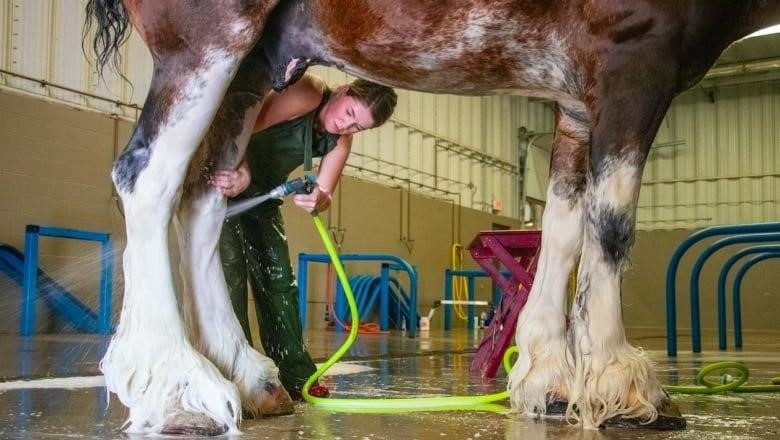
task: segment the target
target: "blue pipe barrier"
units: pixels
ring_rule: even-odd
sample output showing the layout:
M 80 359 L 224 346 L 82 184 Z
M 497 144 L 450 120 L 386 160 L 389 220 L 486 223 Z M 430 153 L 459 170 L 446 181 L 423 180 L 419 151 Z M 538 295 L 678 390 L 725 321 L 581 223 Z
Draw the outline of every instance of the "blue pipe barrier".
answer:
M 388 267 L 388 270 L 392 269 L 406 272 L 408 276 L 410 285 L 409 300 L 409 316 L 414 317 L 418 316 L 417 304 L 418 300 L 418 293 L 417 289 L 418 283 L 417 271 L 405 260 L 397 256 L 385 254 L 343 254 L 339 256 L 342 262 L 351 261 L 358 261 L 363 262 L 376 261 L 382 263 L 394 263 Z M 299 312 L 302 326 L 306 326 L 306 304 L 308 277 L 308 262 L 330 263 L 330 257 L 326 254 L 314 254 L 300 253 L 298 259 Z M 407 322 L 407 335 L 411 338 L 415 337 L 417 333 L 417 327 L 416 322 Z M 336 283 L 338 288 L 341 283 Z
M 382 263 L 380 273 L 380 286 L 381 290 L 380 295 L 380 330 L 384 331 L 389 329 L 389 319 L 388 315 L 389 305 L 389 286 L 390 278 L 389 274 L 390 266 L 388 263 Z
M 667 335 L 667 352 L 669 356 L 676 356 L 677 352 L 676 302 L 676 278 L 680 262 L 684 254 L 696 243 L 706 238 L 721 235 L 726 235 L 738 233 L 757 233 L 780 232 L 780 223 L 760 223 L 756 224 L 721 226 L 717 226 L 704 229 L 692 234 L 680 243 L 670 259 L 667 269 L 666 277 Z
M 54 312 L 60 316 L 77 331 L 87 333 L 99 333 L 98 316 L 89 308 L 42 270 L 38 269 L 37 273 L 40 296 Z M 22 253 L 11 245 L 0 244 L 0 271 L 7 275 L 21 287 L 23 287 L 23 278 L 25 259 Z
M 39 237 L 44 236 L 101 242 L 101 273 L 98 324 L 99 334 L 110 334 L 111 328 L 113 254 L 112 250 L 113 246 L 108 233 L 35 225 L 27 225 L 25 231 L 25 253 L 22 285 L 21 336 L 29 336 L 35 333 L 35 303 L 38 291 L 38 261 L 39 253 L 38 249 Z
M 377 303 L 379 300 L 379 314 L 380 330 L 384 331 L 389 330 L 390 312 L 394 312 L 393 319 L 396 328 L 401 328 L 402 317 L 405 317 L 407 322 L 418 322 L 419 316 L 412 317 L 409 307 L 409 297 L 397 279 L 387 276 L 357 275 L 349 278 L 348 282 L 353 292 L 360 321 L 366 321 L 370 318 Z M 343 287 L 340 283 L 336 288 L 334 312 L 340 322 L 350 323 L 350 313 Z M 336 326 L 335 332 L 342 332 L 345 330 L 340 326 Z M 384 263 L 382 268 L 386 267 L 389 276 L 389 266 Z
M 728 274 L 732 267 L 743 257 L 752 254 L 767 252 L 776 252 L 780 253 L 780 245 L 767 245 L 763 246 L 755 246 L 742 249 L 727 259 L 722 267 L 718 277 L 717 292 L 718 326 L 718 332 L 719 350 L 727 350 L 726 309 L 725 305 L 726 301 L 726 283 Z M 740 344 L 737 348 L 741 348 Z
M 764 260 L 772 258 L 780 258 L 780 252 L 770 252 L 757 255 L 746 262 L 738 271 L 735 277 L 733 287 L 733 305 L 735 348 L 742 348 L 742 336 L 741 313 L 741 285 L 746 272 L 754 265 Z
M 700 276 L 703 266 L 707 259 L 720 249 L 726 246 L 734 244 L 764 242 L 780 241 L 780 233 L 755 233 L 753 234 L 747 234 L 735 235 L 721 239 L 708 246 L 698 257 L 693 267 L 690 281 L 691 323 L 692 349 L 694 353 L 701 353 L 701 340 L 699 298 L 699 284 Z
M 408 298 L 396 279 L 389 277 L 389 265 L 382 263 L 383 273 L 378 277 L 367 275 L 359 275 L 350 277 L 349 282 L 354 295 L 360 320 L 364 321 L 368 320 L 375 306 L 379 303 L 379 313 L 380 329 L 384 331 L 389 329 L 389 314 L 390 298 L 395 299 L 396 310 L 400 312 L 402 308 L 407 307 L 406 302 Z M 349 322 L 349 309 L 343 291 L 343 286 L 338 284 L 334 310 L 339 320 L 345 322 Z M 342 327 L 337 327 L 335 331 L 342 331 Z M 400 322 L 396 317 L 396 325 Z
M 444 275 L 444 300 L 453 300 L 453 293 L 452 288 L 454 276 L 467 277 L 467 293 L 469 301 L 474 301 L 475 297 L 475 279 L 482 277 L 490 277 L 491 276 L 481 269 L 473 270 L 460 270 L 446 269 Z M 444 304 L 444 330 L 447 331 L 451 330 L 452 312 L 452 305 Z M 470 331 L 474 329 L 474 322 L 475 310 L 472 304 L 467 306 L 467 327 Z M 493 304 L 496 305 L 501 301 L 501 291 L 494 284 L 492 300 Z M 501 272 L 506 278 L 511 274 L 507 271 Z

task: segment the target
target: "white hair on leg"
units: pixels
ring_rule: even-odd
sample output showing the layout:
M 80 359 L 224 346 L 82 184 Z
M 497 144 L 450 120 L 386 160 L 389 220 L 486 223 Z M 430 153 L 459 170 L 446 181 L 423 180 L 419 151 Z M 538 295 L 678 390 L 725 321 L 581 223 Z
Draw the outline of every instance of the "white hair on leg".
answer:
M 657 416 L 657 408 L 667 397 L 655 376 L 650 362 L 641 350 L 633 347 L 627 342 L 623 326 L 620 288 L 622 268 L 627 264 L 628 252 L 633 241 L 634 227 L 634 210 L 637 198 L 641 168 L 626 162 L 613 163 L 595 184 L 588 182 L 588 211 L 582 257 L 578 275 L 578 292 L 572 308 L 570 335 L 575 368 L 569 414 L 582 422 L 585 428 L 597 429 L 607 420 L 613 417 L 639 418 L 643 422 L 652 422 Z M 578 414 L 571 410 L 574 404 Z
M 567 400 L 570 375 L 566 360 L 565 317 L 566 288 L 569 274 L 579 253 L 582 233 L 581 218 L 582 205 L 579 199 L 574 202 L 560 198 L 554 191 L 556 181 L 549 184 L 547 203 L 543 216 L 542 246 L 533 285 L 527 302 L 519 316 L 515 339 L 519 350 L 519 356 L 509 375 L 510 398 L 513 408 L 530 413 L 545 414 L 548 399 Z
M 180 93 L 162 121 L 152 121 L 158 125 L 155 138 L 143 138 L 145 131 L 137 129 L 134 135 L 143 145 L 135 150 L 129 149 L 116 163 L 113 175 L 126 212 L 127 238 L 124 267 L 126 283 L 122 310 L 116 333 L 101 363 L 108 390 L 115 393 L 130 412 L 126 426 L 129 433 L 159 433 L 181 411 L 211 419 L 219 431 L 237 432 L 237 424 L 240 418 L 240 402 L 237 388 L 189 344 L 174 292 L 168 245 L 168 229 L 177 193 L 182 184 L 189 161 L 224 94 L 238 60 L 221 53 L 213 53 L 202 69 L 194 71 L 190 77 L 177 79 L 184 83 Z M 135 162 L 137 154 L 145 154 L 149 163 Z M 131 174 L 135 180 L 126 180 Z
M 219 236 L 226 212 L 224 198 L 216 190 L 206 189 L 181 204 L 176 223 L 181 251 L 181 270 L 185 286 L 184 304 L 193 345 L 219 368 L 225 376 L 232 380 L 238 387 L 244 410 L 253 414 L 267 414 L 288 413 L 292 411 L 292 401 L 278 378 L 278 369 L 271 359 L 257 352 L 247 341 L 232 307 L 226 285 L 218 250 Z

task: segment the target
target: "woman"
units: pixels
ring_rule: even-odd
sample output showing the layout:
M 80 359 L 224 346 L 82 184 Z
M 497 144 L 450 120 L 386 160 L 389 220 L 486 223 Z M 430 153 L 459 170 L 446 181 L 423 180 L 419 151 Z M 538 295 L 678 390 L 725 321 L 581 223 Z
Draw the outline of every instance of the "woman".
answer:
M 244 158 L 236 170 L 217 171 L 212 178 L 212 184 L 232 201 L 264 194 L 287 180 L 290 172 L 302 164 L 309 166 L 311 157 L 322 157 L 315 186 L 310 194 L 294 195 L 293 202 L 304 210 L 321 212 L 329 208 L 332 194 L 339 180 L 349 154 L 354 133 L 381 125 L 391 116 L 397 100 L 394 89 L 363 80 L 358 80 L 330 91 L 321 79 L 308 74 L 282 93 L 272 92 L 265 98 Z M 247 313 L 247 278 L 251 284 L 264 351 L 279 365 L 281 382 L 295 400 L 300 400 L 303 384 L 317 370 L 303 343 L 299 317 L 297 285 L 293 274 L 280 206 L 282 200 L 271 200 L 225 222 L 220 240 L 220 251 L 231 300 L 247 339 L 252 343 Z M 309 390 L 311 395 L 323 397 L 330 395 L 328 389 L 316 383 Z

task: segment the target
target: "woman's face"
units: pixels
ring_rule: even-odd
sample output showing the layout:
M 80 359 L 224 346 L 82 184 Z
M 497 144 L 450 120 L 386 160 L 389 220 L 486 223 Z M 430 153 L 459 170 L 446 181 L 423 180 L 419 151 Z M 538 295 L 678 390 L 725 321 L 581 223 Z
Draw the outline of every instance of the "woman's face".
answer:
M 329 133 L 342 135 L 355 133 L 367 129 L 372 128 L 374 123 L 370 109 L 360 100 L 343 91 L 333 95 L 326 106 L 323 108 L 321 116 L 323 127 Z

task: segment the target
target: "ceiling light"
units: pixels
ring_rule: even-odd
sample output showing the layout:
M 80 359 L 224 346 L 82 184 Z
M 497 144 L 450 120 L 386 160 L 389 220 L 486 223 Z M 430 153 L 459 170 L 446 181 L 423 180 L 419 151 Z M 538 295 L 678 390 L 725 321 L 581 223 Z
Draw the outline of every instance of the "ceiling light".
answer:
M 746 36 L 745 39 L 750 38 L 767 35 L 771 34 L 780 33 L 780 25 L 775 25 L 760 30 Z

